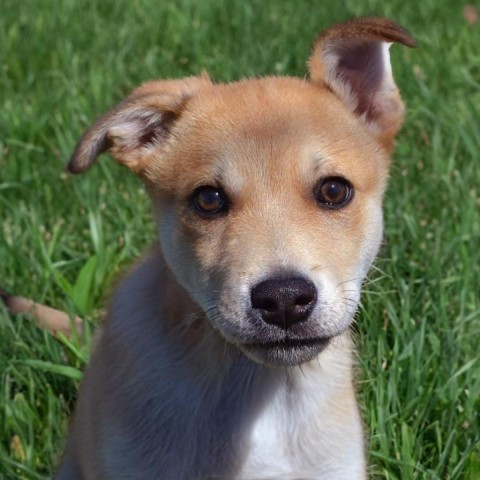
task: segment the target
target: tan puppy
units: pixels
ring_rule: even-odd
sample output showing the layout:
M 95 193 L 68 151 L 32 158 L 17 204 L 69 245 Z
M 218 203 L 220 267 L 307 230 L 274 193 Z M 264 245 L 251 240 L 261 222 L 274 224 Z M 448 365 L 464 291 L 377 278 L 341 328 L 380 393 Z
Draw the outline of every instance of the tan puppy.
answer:
M 65 456 L 57 479 L 365 479 L 366 467 L 362 427 L 352 384 L 352 348 L 349 329 L 358 304 L 362 282 L 375 258 L 382 236 L 382 197 L 387 181 L 390 152 L 403 119 L 403 107 L 391 73 L 388 48 L 393 41 L 412 47 L 415 43 L 406 31 L 386 19 L 369 18 L 351 21 L 326 30 L 316 42 L 309 63 L 310 79 L 268 77 L 214 86 L 207 76 L 148 83 L 135 90 L 126 100 L 95 123 L 80 140 L 69 166 L 71 172 L 82 173 L 105 151 L 142 177 L 153 202 L 161 242 L 127 277 L 115 292 L 103 332 L 83 382 Z

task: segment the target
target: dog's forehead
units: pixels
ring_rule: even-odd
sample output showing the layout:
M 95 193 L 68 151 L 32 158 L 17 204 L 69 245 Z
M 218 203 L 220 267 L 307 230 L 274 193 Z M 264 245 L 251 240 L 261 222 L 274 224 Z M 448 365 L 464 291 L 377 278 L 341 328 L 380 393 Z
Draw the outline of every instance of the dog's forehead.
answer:
M 344 128 L 358 129 L 358 123 L 337 98 L 328 90 L 301 79 L 285 77 L 269 77 L 260 79 L 250 79 L 234 83 L 215 85 L 199 92 L 192 100 L 189 106 L 198 121 L 198 127 L 203 128 L 225 140 L 231 139 L 255 141 L 259 145 L 289 141 L 297 135 L 297 139 L 311 135 L 316 135 L 320 141 L 324 138 L 334 138 L 344 133 Z

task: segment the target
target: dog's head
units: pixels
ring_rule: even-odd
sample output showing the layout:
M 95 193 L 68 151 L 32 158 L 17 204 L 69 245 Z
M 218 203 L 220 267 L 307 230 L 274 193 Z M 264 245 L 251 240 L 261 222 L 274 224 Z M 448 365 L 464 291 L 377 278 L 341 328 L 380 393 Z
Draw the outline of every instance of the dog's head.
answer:
M 213 85 L 206 76 L 145 84 L 133 92 L 125 101 L 94 124 L 81 139 L 68 168 L 73 172 L 82 172 L 105 150 L 142 177 L 154 202 L 163 254 L 175 277 L 201 307 L 214 328 L 254 360 L 268 364 L 295 365 L 314 358 L 332 338 L 348 329 L 358 304 L 362 282 L 378 250 L 382 235 L 382 199 L 388 175 L 389 154 L 403 119 L 403 106 L 391 73 L 388 48 L 393 41 L 413 47 L 415 41 L 398 25 L 383 19 L 360 19 L 336 26 L 323 33 L 316 42 L 309 63 L 310 79 L 276 78 L 251 79 L 231 84 Z

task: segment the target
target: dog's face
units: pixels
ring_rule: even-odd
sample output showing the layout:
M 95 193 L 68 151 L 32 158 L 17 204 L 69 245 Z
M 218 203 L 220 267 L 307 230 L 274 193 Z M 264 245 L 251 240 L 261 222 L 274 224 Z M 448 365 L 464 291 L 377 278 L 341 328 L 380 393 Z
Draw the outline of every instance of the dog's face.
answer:
M 215 86 L 206 77 L 146 84 L 110 114 L 98 121 L 82 139 L 71 162 L 71 170 L 82 171 L 100 152 L 109 149 L 117 159 L 142 175 L 154 202 L 162 249 L 165 259 L 181 285 L 203 309 L 209 322 L 224 338 L 257 362 L 278 365 L 295 365 L 312 359 L 336 336 L 349 327 L 358 304 L 361 284 L 378 250 L 382 234 L 381 203 L 388 172 L 388 156 L 403 116 L 403 108 L 390 73 L 386 40 L 412 45 L 409 35 L 391 22 L 371 19 L 343 24 L 327 31 L 319 38 L 310 61 L 311 79 L 269 78 Z
M 191 123 L 169 159 L 152 168 L 149 179 L 156 208 L 162 249 L 167 262 L 181 283 L 208 314 L 209 319 L 225 338 L 256 359 L 273 363 L 299 363 L 318 353 L 329 339 L 347 329 L 357 305 L 361 283 L 377 251 L 381 236 L 381 199 L 387 175 L 386 153 L 331 93 L 301 80 L 270 78 L 217 87 L 201 92 L 189 102 L 188 111 Z

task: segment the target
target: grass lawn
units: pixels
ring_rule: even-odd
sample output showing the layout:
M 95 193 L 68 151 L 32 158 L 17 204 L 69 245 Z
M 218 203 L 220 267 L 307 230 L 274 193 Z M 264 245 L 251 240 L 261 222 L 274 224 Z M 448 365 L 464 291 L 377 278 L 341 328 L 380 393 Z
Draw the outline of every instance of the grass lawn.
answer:
M 395 153 L 389 190 L 385 202 L 386 242 L 367 284 L 356 326 L 359 396 L 370 440 L 369 449 L 372 478 L 397 479 L 480 479 L 480 23 L 470 24 L 463 15 L 463 3 L 444 0 L 361 0 L 256 0 L 239 2 L 214 0 L 104 0 L 100 1 L 0 0 L 0 283 L 5 289 L 85 317 L 87 327 L 84 339 L 58 341 L 32 325 L 26 318 L 13 317 L 0 305 L 0 479 L 47 479 L 57 464 L 81 373 L 88 359 L 91 335 L 102 316 L 111 281 L 154 239 L 154 230 L 148 202 L 138 180 L 105 156 L 85 177 L 70 177 L 62 171 L 77 139 L 94 118 L 119 101 L 129 89 L 147 79 L 192 75 L 207 69 L 215 81 L 234 80 L 246 75 L 285 74 L 304 76 L 312 38 L 327 25 L 357 15 L 386 15 L 407 27 L 418 40 L 419 49 L 392 48 L 395 75 L 407 105 L 407 120 Z

